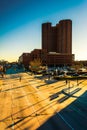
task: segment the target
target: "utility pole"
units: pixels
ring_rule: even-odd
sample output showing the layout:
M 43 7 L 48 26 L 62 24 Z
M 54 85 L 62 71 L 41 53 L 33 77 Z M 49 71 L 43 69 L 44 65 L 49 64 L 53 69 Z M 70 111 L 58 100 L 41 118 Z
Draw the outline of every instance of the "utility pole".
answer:
M 69 81 L 69 85 L 68 90 L 69 88 L 69 95 L 70 93 L 70 79 Z

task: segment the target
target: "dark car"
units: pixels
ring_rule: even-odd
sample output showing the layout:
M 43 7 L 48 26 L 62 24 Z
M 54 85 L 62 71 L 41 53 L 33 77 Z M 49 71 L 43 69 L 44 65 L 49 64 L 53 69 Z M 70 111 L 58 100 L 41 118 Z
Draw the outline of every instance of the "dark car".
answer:
M 79 76 L 79 74 L 75 73 L 73 74 L 71 75 L 73 76 Z

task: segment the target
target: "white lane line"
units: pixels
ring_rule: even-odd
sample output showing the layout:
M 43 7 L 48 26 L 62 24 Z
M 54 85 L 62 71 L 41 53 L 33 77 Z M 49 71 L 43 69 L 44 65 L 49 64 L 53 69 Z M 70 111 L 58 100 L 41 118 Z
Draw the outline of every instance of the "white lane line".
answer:
M 13 114 L 12 116 L 13 112 L 13 96 L 12 91 L 10 91 L 11 97 L 11 112 L 12 124 L 12 130 L 14 130 L 14 123 Z M 10 90 L 11 89 L 13 88 L 11 84 Z
M 64 119 L 64 118 L 61 114 L 57 112 L 57 113 L 67 125 L 73 130 L 75 129 Z
M 64 119 L 64 118 L 60 113 L 56 112 L 57 114 L 58 115 L 59 115 L 66 124 L 73 130 L 75 129 Z M 42 95 L 44 94 L 40 94 L 42 93 L 38 90 L 37 89 L 34 84 L 32 85 L 32 83 L 29 83 L 38 93 L 43 100 L 44 98 Z M 48 105 L 50 105 L 55 111 L 55 108 L 49 103 L 45 101 Z M 37 82 L 36 81 L 33 82 L 35 83 L 36 82 L 37 85 Z
M 28 98 L 26 95 L 25 100 L 28 105 L 28 106 L 32 106 L 33 113 L 37 114 L 36 113 L 36 111 L 32 103 L 31 104 L 32 101 L 30 98 L 30 95 Z M 25 95 L 27 93 L 21 88 L 23 94 Z M 36 117 L 39 125 L 40 127 L 40 121 L 39 123 L 38 117 Z M 30 101 L 29 103 L 29 99 L 30 99 L 31 103 Z
M 34 113 L 37 114 L 36 110 L 35 109 L 34 106 L 32 106 L 33 111 Z M 40 125 L 40 122 L 37 116 L 36 116 L 40 128 L 41 125 Z M 30 99 L 32 103 L 32 100 Z M 30 104 L 33 105 L 33 104 Z M 30 98 L 30 97 L 29 97 Z
M 27 96 L 24 97 L 24 98 L 26 102 L 28 105 L 28 106 L 32 104 L 30 103 Z M 21 88 L 23 94 L 26 95 L 26 92 Z
M 64 119 L 64 118 L 61 114 L 57 112 L 56 114 L 60 116 L 65 123 L 73 130 L 75 129 Z M 39 94 L 42 99 L 44 99 L 44 98 L 41 93 L 40 91 Z M 56 110 L 50 103 L 46 103 L 49 104 L 56 112 Z
M 58 114 L 60 118 L 61 117 L 64 122 L 73 130 L 75 129 L 64 119 L 64 118 L 61 114 L 57 112 L 57 116 Z M 41 95 L 44 95 L 42 94 L 41 93 L 39 90 L 38 91 L 34 85 L 30 84 L 38 93 L 43 100 L 45 98 Z M 51 104 L 47 102 L 47 104 L 48 104 L 55 110 L 56 110 Z M 45 102 L 46 102 L 46 101 L 45 100 Z

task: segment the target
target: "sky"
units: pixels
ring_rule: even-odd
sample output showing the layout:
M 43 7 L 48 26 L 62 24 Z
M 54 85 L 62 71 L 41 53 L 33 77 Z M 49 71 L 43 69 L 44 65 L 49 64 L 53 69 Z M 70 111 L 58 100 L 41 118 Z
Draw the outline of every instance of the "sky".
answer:
M 22 55 L 23 52 L 30 52 L 34 49 L 41 48 L 42 41 L 41 40 L 41 27 L 42 23 L 49 22 L 51 22 L 53 26 L 57 26 L 56 25 L 60 20 L 67 19 L 71 19 L 72 21 L 72 53 L 75 54 L 75 60 L 87 60 L 87 53 L 86 55 L 87 49 L 87 32 L 86 34 L 87 28 L 87 0 L 0 0 L 0 60 L 4 59 L 10 62 L 14 61 L 18 61 L 19 56 Z

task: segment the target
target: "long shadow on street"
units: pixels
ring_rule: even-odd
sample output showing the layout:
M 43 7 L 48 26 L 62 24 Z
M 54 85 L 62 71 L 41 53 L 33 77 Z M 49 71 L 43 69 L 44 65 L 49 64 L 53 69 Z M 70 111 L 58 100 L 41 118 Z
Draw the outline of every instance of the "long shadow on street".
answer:
M 77 130 L 87 130 L 87 91 L 84 92 L 84 93 L 73 102 L 65 108 L 58 113 L 57 113 L 49 119 L 36 130 L 43 130 L 47 129 L 54 130 L 58 129 L 59 130 L 65 130 L 67 127 L 67 130 L 69 129 L 70 130 L 74 129 Z M 52 125 L 53 123 L 53 127 Z

